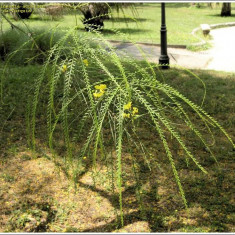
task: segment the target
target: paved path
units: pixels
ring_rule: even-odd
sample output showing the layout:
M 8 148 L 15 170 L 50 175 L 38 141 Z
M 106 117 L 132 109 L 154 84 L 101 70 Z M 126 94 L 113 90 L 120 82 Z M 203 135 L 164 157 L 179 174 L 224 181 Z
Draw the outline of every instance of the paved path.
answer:
M 208 52 L 212 57 L 213 58 L 206 68 L 207 69 L 220 70 L 222 71 L 235 72 L 235 27 L 226 27 L 228 28 L 223 28 L 212 30 L 210 34 L 211 34 L 213 38 L 212 45 L 213 43 L 213 48 L 209 50 L 208 51 Z
M 235 72 L 235 27 L 228 27 L 226 28 L 216 29 L 211 31 L 211 34 L 213 37 L 212 43 L 214 48 L 206 51 L 198 52 L 192 52 L 188 50 L 184 49 L 176 48 L 168 48 L 168 54 L 170 58 L 170 65 L 176 65 L 187 68 L 196 69 L 206 69 L 226 71 L 231 72 Z M 139 48 L 141 48 L 149 61 L 158 63 L 159 58 L 160 54 L 160 47 L 151 45 L 138 45 L 138 47 L 130 43 L 121 43 L 111 42 L 117 49 L 119 54 L 123 56 L 129 56 L 133 57 L 137 59 L 142 59 L 144 58 Z
M 188 68 L 194 68 L 196 69 L 205 68 L 209 62 L 213 59 L 212 58 L 207 52 L 192 52 L 188 50 L 179 48 L 168 48 L 168 55 L 170 58 L 170 64 L 173 65 L 177 65 Z M 160 47 L 158 46 L 144 45 L 143 44 L 136 46 L 131 43 L 111 43 L 116 47 L 118 55 L 133 57 L 137 59 L 144 59 L 143 55 L 142 55 L 141 51 L 142 49 L 144 53 L 149 61 L 158 63 L 160 54 Z

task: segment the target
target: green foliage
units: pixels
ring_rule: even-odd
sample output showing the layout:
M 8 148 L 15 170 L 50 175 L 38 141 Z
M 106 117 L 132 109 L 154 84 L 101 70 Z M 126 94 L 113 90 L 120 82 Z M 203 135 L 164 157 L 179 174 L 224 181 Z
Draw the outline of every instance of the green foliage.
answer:
M 42 27 L 40 28 L 33 28 L 25 33 L 16 29 L 12 29 L 8 30 L 2 34 L 1 33 L 0 40 L 0 47 L 1 59 L 5 61 L 10 60 L 11 64 L 21 65 L 25 65 L 38 63 L 42 63 L 45 59 L 46 53 L 59 39 L 63 34 L 63 32 L 50 29 L 46 27 Z
M 142 65 L 130 58 L 120 59 L 111 45 L 103 39 L 100 33 L 95 32 L 80 36 L 74 27 L 63 35 L 48 52 L 40 74 L 35 84 L 34 98 L 32 102 L 31 124 L 32 132 L 32 146 L 36 148 L 37 108 L 41 92 L 47 92 L 47 129 L 49 144 L 56 161 L 55 146 L 57 140 L 55 136 L 62 131 L 67 152 L 64 157 L 64 165 L 68 173 L 72 173 L 72 178 L 76 180 L 82 173 L 82 158 L 87 157 L 92 163 L 94 175 L 97 169 L 97 163 L 104 163 L 116 161 L 116 167 L 109 168 L 117 183 L 112 181 L 113 188 L 118 187 L 121 221 L 123 225 L 122 199 L 123 183 L 123 158 L 127 152 L 131 153 L 133 149 L 138 149 L 140 155 L 147 166 L 151 169 L 150 161 L 151 155 L 141 139 L 141 130 L 145 129 L 156 135 L 156 142 L 162 143 L 185 206 L 187 207 L 187 203 L 175 162 L 175 156 L 172 151 L 171 146 L 173 140 L 181 147 L 188 165 L 195 164 L 202 172 L 207 173 L 207 171 L 193 154 L 192 150 L 186 143 L 182 136 L 180 126 L 189 129 L 203 144 L 207 148 L 209 153 L 213 156 L 209 141 L 203 137 L 201 130 L 206 127 L 208 133 L 211 133 L 211 127 L 220 129 L 234 146 L 233 142 L 221 125 L 198 105 L 191 101 L 175 89 L 164 82 L 164 76 L 157 65 L 150 64 L 146 60 Z M 138 175 L 136 169 L 137 165 L 134 161 L 133 170 L 138 185 Z M 196 122 L 190 117 L 189 112 L 198 118 Z M 186 71 L 188 75 L 200 79 L 190 71 Z M 115 156 L 108 154 L 115 149 Z
M 112 16 L 109 20 L 105 21 L 105 25 L 103 34 L 106 39 L 115 40 L 123 40 L 120 34 L 116 34 L 112 31 L 115 29 L 123 33 L 127 34 L 130 41 L 143 42 L 149 42 L 160 43 L 160 35 L 159 33 L 161 21 L 161 10 L 160 3 L 143 3 L 145 4 L 133 3 L 137 13 L 133 15 L 133 10 L 128 7 L 118 13 L 114 10 L 110 11 Z M 191 7 L 189 3 L 166 3 L 166 18 L 168 34 L 168 44 L 176 44 L 189 45 L 198 42 L 198 39 L 193 37 L 190 33 L 202 23 L 212 24 L 223 23 L 233 21 L 228 17 L 220 17 L 221 7 L 219 7 L 212 9 L 210 7 L 204 6 L 206 4 L 201 4 L 202 8 Z M 47 20 L 38 20 L 41 19 L 39 15 L 33 13 L 29 20 L 27 20 L 27 25 L 31 28 L 38 28 L 45 27 L 45 23 L 50 28 L 57 27 L 64 30 L 68 28 L 77 26 L 79 34 L 85 34 L 83 23 L 78 19 L 82 18 L 82 14 L 78 9 L 74 10 L 67 7 L 67 12 L 63 14 L 63 19 L 55 21 Z M 22 21 L 17 21 L 11 20 L 18 26 L 24 28 L 25 26 Z M 9 24 L 3 20 L 3 30 L 11 29 Z M 234 7 L 234 3 L 232 3 L 232 7 Z

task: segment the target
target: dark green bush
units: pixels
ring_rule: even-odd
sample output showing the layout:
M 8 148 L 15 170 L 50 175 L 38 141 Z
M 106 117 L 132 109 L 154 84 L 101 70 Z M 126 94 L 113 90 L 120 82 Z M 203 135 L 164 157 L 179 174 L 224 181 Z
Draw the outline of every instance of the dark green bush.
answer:
M 0 37 L 0 52 L 1 60 L 6 61 L 10 61 L 10 63 L 18 65 L 23 65 L 39 63 L 39 64 L 43 63 L 47 55 L 47 51 L 62 37 L 63 33 L 62 31 L 58 31 L 54 33 L 53 29 L 49 30 L 43 27 L 41 28 L 33 29 L 29 32 L 23 29 L 24 33 L 17 29 L 11 29 L 3 33 Z

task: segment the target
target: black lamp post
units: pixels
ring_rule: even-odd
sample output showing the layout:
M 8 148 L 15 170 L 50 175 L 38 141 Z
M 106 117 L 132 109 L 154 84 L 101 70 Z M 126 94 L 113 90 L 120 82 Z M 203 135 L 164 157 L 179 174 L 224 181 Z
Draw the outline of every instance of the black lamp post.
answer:
M 161 31 L 160 29 L 161 35 L 161 54 L 159 60 L 159 64 L 160 64 L 162 69 L 168 69 L 169 67 L 169 58 L 167 54 L 167 31 L 165 21 L 165 3 L 161 3 Z

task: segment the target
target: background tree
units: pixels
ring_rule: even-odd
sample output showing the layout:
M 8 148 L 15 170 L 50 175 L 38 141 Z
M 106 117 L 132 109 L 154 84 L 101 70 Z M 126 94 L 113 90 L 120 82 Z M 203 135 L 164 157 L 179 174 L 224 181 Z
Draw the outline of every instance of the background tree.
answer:
M 11 12 L 15 20 L 22 19 L 29 19 L 29 18 L 33 12 L 33 8 L 34 8 L 32 3 L 15 3 L 12 5 L 16 6 L 12 9 L 16 9 L 16 11 L 13 11 Z
M 88 3 L 86 4 L 82 4 L 79 8 L 83 15 L 84 15 L 84 19 L 83 22 L 85 26 L 86 30 L 93 29 L 101 29 L 104 25 L 103 21 L 105 20 L 103 19 L 108 19 L 109 17 L 109 5 L 106 3 Z
M 102 29 L 104 25 L 104 20 L 110 18 L 110 14 L 112 9 L 117 10 L 115 11 L 120 11 L 125 12 L 123 11 L 125 7 L 131 7 L 133 14 L 136 12 L 134 4 L 128 3 L 87 3 L 85 4 L 79 4 L 78 8 L 82 13 L 84 15 L 84 19 L 83 22 L 85 26 L 86 30 L 93 29 Z
M 221 16 L 231 16 L 231 3 L 223 3 L 222 5 Z

